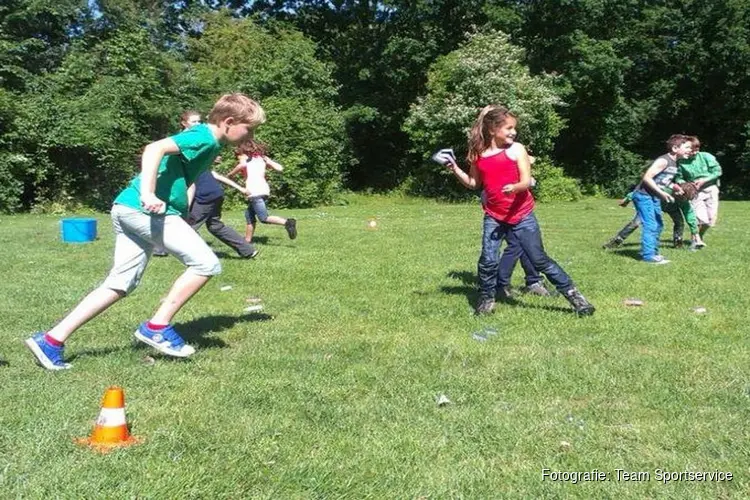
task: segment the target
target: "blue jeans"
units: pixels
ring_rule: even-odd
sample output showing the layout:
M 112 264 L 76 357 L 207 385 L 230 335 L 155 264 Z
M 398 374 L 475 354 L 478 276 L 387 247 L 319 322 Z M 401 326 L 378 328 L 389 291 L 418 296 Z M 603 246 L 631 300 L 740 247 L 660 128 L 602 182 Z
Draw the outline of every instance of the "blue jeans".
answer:
M 654 195 L 640 191 L 636 191 L 633 196 L 633 201 L 637 212 L 642 224 L 641 235 L 641 255 L 644 261 L 652 261 L 659 253 L 659 240 L 663 227 L 662 210 L 660 198 Z
M 516 238 L 512 240 L 508 239 L 506 246 L 500 258 L 499 268 L 497 282 L 497 288 L 510 286 L 512 273 L 519 258 L 525 275 L 525 284 L 527 287 L 542 281 L 542 276 L 534 267 L 531 261 Z
M 507 239 L 509 246 L 518 246 L 528 258 L 533 268 L 545 275 L 558 291 L 564 294 L 575 287 L 572 280 L 556 262 L 548 256 L 544 250 L 539 226 L 533 212 L 517 224 L 513 225 L 501 222 L 485 214 L 483 224 L 482 252 L 478 264 L 478 271 L 480 294 L 483 298 L 490 298 L 494 300 L 499 273 L 509 276 L 512 272 L 512 267 L 498 270 L 502 261 L 505 266 L 516 263 L 510 259 L 501 260 L 498 254 L 503 239 Z

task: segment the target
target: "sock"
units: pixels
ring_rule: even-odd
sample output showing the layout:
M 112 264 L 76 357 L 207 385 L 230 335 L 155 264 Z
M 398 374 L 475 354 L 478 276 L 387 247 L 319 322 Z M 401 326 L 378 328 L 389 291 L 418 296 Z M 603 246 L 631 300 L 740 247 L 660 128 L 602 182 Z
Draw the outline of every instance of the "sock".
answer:
M 61 342 L 53 338 L 48 334 L 45 334 L 44 337 L 45 341 L 49 344 L 53 346 L 58 348 L 63 346 L 63 342 Z
M 166 324 L 162 325 L 158 324 L 155 324 L 150 321 L 148 321 L 146 325 L 150 330 L 161 330 L 165 329 L 168 325 Z

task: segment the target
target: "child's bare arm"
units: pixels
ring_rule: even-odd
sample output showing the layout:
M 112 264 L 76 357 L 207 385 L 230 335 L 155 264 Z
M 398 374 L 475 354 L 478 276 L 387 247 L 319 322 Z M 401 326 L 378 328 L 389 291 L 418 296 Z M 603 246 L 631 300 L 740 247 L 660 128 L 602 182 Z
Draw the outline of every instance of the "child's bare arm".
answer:
M 195 198 L 196 186 L 195 184 L 191 184 L 187 191 L 188 201 L 188 207 L 191 207 L 194 199 Z
M 230 179 L 214 171 L 211 172 L 215 179 L 222 183 L 235 189 L 244 194 L 248 194 L 247 193 L 246 189 L 242 187 Z
M 283 167 L 282 165 L 266 156 L 262 156 L 267 166 L 279 172 L 283 172 Z
M 243 162 L 239 162 L 227 175 L 227 177 L 232 177 L 239 174 L 240 171 L 244 168 L 245 168 L 245 164 Z
M 477 189 L 481 187 L 481 180 L 478 171 L 473 163 L 470 167 L 470 170 L 468 174 L 460 168 L 452 158 L 447 158 L 449 162 L 446 166 L 457 178 L 461 184 L 470 189 Z
M 503 192 L 508 194 L 521 192 L 529 189 L 531 182 L 531 165 L 530 158 L 524 146 L 520 143 L 516 143 L 511 147 L 514 149 L 513 154 L 517 163 L 517 167 L 519 172 L 519 182 L 503 186 Z
M 142 157 L 141 174 L 141 203 L 145 210 L 154 213 L 158 213 L 163 212 L 165 205 L 164 201 L 157 198 L 155 194 L 157 173 L 159 165 L 164 156 L 176 154 L 180 152 L 179 148 L 173 139 L 166 138 L 147 145 L 144 150 Z

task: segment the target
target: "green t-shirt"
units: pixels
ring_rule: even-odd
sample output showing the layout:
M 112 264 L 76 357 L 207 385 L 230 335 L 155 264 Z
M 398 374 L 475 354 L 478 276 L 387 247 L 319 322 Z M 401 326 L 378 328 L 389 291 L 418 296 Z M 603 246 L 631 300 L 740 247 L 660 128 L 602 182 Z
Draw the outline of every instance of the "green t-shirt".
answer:
M 209 169 L 220 152 L 220 145 L 214 137 L 208 125 L 200 124 L 171 137 L 180 149 L 179 154 L 165 156 L 158 167 L 155 194 L 160 199 L 166 202 L 166 215 L 179 215 L 185 217 L 188 212 L 188 206 L 187 189 L 201 173 Z M 116 198 L 114 203 L 137 209 L 147 213 L 141 206 L 140 200 L 141 174 L 138 174 Z
M 718 185 L 718 180 L 722 173 L 720 165 L 714 156 L 709 153 L 701 151 L 689 159 L 683 159 L 678 161 L 679 170 L 675 177 L 675 183 L 692 182 L 698 179 L 707 179 L 702 187 L 707 187 L 716 184 Z

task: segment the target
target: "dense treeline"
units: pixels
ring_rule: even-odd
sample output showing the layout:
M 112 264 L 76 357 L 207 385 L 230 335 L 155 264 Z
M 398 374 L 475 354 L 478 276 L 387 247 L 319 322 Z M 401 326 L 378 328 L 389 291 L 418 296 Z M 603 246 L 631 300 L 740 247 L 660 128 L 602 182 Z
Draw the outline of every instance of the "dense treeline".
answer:
M 562 174 L 580 179 L 584 191 L 619 195 L 650 159 L 662 151 L 664 138 L 675 132 L 696 134 L 724 166 L 723 192 L 736 198 L 750 194 L 750 0 L 558 0 L 452 0 L 330 1 L 240 0 L 5 0 L 0 7 L 0 211 L 59 205 L 106 207 L 114 194 L 138 168 L 138 154 L 144 143 L 176 131 L 179 112 L 187 107 L 206 111 L 219 93 L 242 90 L 263 102 L 270 119 L 258 132 L 288 169 L 274 181 L 279 203 L 298 206 L 332 202 L 341 188 L 383 190 L 398 188 L 432 196 L 466 196 L 425 160 L 431 149 L 448 141 L 459 147 L 474 110 L 489 100 L 502 100 L 522 113 L 523 139 L 541 159 L 538 168 L 549 197 L 576 198 L 579 187 Z

